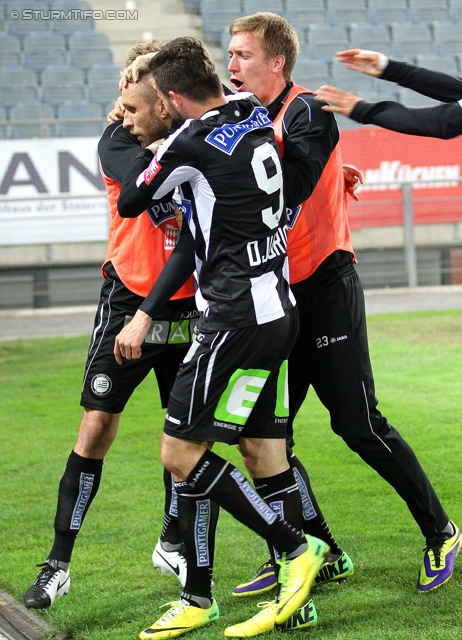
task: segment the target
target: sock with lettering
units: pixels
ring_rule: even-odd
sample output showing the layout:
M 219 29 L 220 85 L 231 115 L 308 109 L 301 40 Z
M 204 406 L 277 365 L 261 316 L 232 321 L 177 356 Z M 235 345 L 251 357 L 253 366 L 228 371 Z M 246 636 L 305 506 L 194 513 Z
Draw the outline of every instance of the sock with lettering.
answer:
M 212 596 L 211 587 L 214 557 L 215 535 L 219 512 L 219 506 L 209 498 L 199 498 L 188 493 L 188 487 L 186 483 L 177 483 L 178 493 L 178 505 L 179 523 L 183 544 L 183 551 L 187 564 L 187 577 L 181 598 L 196 606 L 208 609 L 211 605 Z
M 102 473 L 103 459 L 99 460 L 85 458 L 72 451 L 68 459 L 65 471 L 59 484 L 57 508 L 54 525 L 55 539 L 49 557 L 64 563 L 70 562 L 75 541 L 89 507 L 98 490 Z
M 211 451 L 207 449 L 187 479 L 188 493 L 213 500 L 227 511 L 243 524 L 265 539 L 281 553 L 294 554 L 299 554 L 306 549 L 306 541 L 302 533 L 285 521 L 280 518 L 258 494 L 242 473 L 232 464 Z M 184 491 L 177 487 L 177 493 Z
M 287 447 L 287 457 L 294 474 L 299 490 L 302 505 L 303 523 L 302 527 L 304 532 L 320 539 L 327 543 L 330 547 L 330 553 L 333 555 L 341 555 L 343 552 L 335 540 L 321 511 L 314 495 L 306 469 L 301 462 L 295 455 L 290 447 Z
M 177 496 L 175 488 L 175 484 L 171 473 L 164 468 L 164 473 L 163 475 L 165 491 L 165 497 L 164 518 L 162 531 L 160 537 L 161 542 L 168 545 L 168 550 L 175 550 L 180 548 L 182 541 L 178 518 L 178 511 Z
M 253 480 L 255 489 L 260 497 L 278 514 L 280 518 L 288 522 L 298 530 L 302 530 L 303 523 L 301 502 L 300 495 L 294 475 L 293 469 L 290 468 L 284 472 L 271 477 L 255 479 Z M 276 549 L 269 547 L 272 560 L 276 570 L 275 561 L 280 560 L 280 557 Z

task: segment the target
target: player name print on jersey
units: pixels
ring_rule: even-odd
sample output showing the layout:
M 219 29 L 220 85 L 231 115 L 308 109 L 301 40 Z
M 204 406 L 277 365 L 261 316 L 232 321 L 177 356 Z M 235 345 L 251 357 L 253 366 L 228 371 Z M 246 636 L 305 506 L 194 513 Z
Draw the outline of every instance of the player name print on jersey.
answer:
M 272 127 L 272 121 L 269 119 L 267 110 L 263 107 L 256 107 L 248 118 L 236 124 L 226 124 L 213 130 L 205 139 L 206 142 L 229 155 L 231 155 L 239 142 L 246 133 L 255 129 L 263 127 Z

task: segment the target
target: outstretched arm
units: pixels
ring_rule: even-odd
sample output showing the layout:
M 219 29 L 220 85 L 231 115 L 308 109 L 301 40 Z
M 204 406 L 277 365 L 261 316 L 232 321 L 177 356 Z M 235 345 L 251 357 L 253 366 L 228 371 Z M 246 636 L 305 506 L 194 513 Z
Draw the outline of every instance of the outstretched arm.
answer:
M 411 109 L 393 101 L 386 101 L 373 104 L 367 102 L 349 92 L 331 86 L 324 86 L 315 92 L 316 98 L 331 103 L 322 107 L 325 110 L 345 115 L 358 122 L 365 124 L 372 124 L 401 133 L 446 139 L 450 139 L 462 134 L 462 107 L 458 102 L 427 108 Z
M 336 53 L 337 59 L 349 69 L 396 83 L 433 99 L 449 103 L 459 101 L 462 97 L 462 79 L 445 73 L 428 69 L 403 62 L 388 59 L 383 53 L 359 49 L 351 49 Z

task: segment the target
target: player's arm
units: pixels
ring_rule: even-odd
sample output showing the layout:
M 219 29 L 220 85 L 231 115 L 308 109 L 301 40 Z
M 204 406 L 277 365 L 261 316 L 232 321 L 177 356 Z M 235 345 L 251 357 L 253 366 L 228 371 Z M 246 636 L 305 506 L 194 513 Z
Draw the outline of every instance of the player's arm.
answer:
M 321 108 L 328 111 L 341 114 L 363 124 L 372 124 L 401 133 L 446 139 L 452 138 L 462 134 L 462 107 L 459 103 L 455 103 L 426 108 L 412 109 L 392 101 L 387 101 L 376 103 L 369 103 L 354 94 L 331 86 L 326 85 L 319 88 L 315 93 L 317 99 L 324 100 L 327 104 Z
M 433 99 L 448 103 L 456 102 L 462 98 L 462 79 L 442 72 L 432 70 L 406 63 L 389 59 L 382 53 L 360 49 L 352 49 L 339 52 L 336 55 L 338 61 L 343 63 L 349 69 L 396 83 Z
M 382 79 L 397 83 L 401 86 L 411 89 L 421 94 L 433 99 L 449 103 L 456 102 L 462 98 L 462 79 L 442 72 L 427 69 L 410 64 L 392 60 L 389 61 L 381 76 Z
M 103 174 L 119 183 L 122 183 L 127 169 L 131 166 L 135 158 L 141 150 L 141 146 L 136 137 L 131 134 L 128 130 L 123 128 L 121 121 L 108 124 L 101 137 L 98 144 L 98 153 Z
M 361 101 L 356 104 L 349 117 L 363 124 L 374 124 L 398 132 L 413 135 L 449 139 L 462 135 L 462 107 L 459 102 L 432 107 L 415 109 L 411 109 L 394 102 L 381 102 L 374 104 Z
M 135 217 L 147 208 L 153 201 L 169 200 L 174 189 L 197 174 L 196 166 L 200 165 L 195 146 L 190 140 L 189 131 L 185 131 L 184 136 L 180 139 L 181 128 L 175 133 L 168 137 L 159 147 L 155 156 L 149 148 L 140 151 L 135 158 L 122 183 L 118 203 L 118 210 L 121 217 Z
M 114 348 L 115 360 L 122 365 L 122 356 L 128 359 L 138 359 L 141 355 L 141 346 L 150 328 L 152 317 L 159 312 L 171 298 L 187 281 L 195 270 L 195 250 L 193 237 L 189 229 L 188 224 L 184 223 L 177 245 L 151 290 L 131 320 L 116 337 Z
M 338 142 L 339 138 L 338 129 L 333 115 L 322 110 L 322 104 L 314 99 L 312 95 L 304 94 L 292 102 L 284 117 L 283 129 L 284 143 L 284 155 L 282 162 L 287 207 L 295 207 L 307 199 L 312 194 L 333 150 Z

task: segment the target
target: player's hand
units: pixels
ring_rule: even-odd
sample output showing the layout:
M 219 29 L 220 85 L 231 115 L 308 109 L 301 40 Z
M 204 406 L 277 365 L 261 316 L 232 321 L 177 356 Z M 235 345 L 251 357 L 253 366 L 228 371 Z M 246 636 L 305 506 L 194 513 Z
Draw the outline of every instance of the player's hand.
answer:
M 357 196 L 356 191 L 360 184 L 363 184 L 364 181 L 362 172 L 356 167 L 352 165 L 343 165 L 344 179 L 344 186 L 345 190 L 354 200 L 358 201 L 359 197 Z
M 141 346 L 149 330 L 152 321 L 151 317 L 139 309 L 132 319 L 122 330 L 116 337 L 114 348 L 114 355 L 118 364 L 122 364 L 122 358 L 131 360 L 140 358 L 142 353 Z
M 324 85 L 317 89 L 314 93 L 316 99 L 321 100 L 329 104 L 322 106 L 322 110 L 328 111 L 334 113 L 338 113 L 348 117 L 351 113 L 357 103 L 363 99 L 351 92 L 347 92 L 335 87 L 327 85 Z
M 146 147 L 148 149 L 152 151 L 153 155 L 155 155 L 160 145 L 164 142 L 165 138 L 162 138 L 155 141 Z
M 382 53 L 368 50 L 358 49 L 352 49 L 339 52 L 336 53 L 337 60 L 345 64 L 346 68 L 372 76 L 379 77 L 388 64 L 388 58 Z
M 132 82 L 137 83 L 139 80 L 138 70 L 141 65 L 145 66 L 146 62 L 148 62 L 157 53 L 152 52 L 143 55 L 137 56 L 133 62 L 124 70 L 123 74 L 119 83 L 119 89 L 127 88 L 129 81 Z
M 182 227 L 183 219 L 184 218 L 183 213 L 176 205 L 174 208 L 174 211 L 176 219 L 178 226 L 181 230 Z
M 114 108 L 108 113 L 107 118 L 107 122 L 118 122 L 124 119 L 125 109 L 122 102 L 122 98 L 120 95 L 114 103 Z

